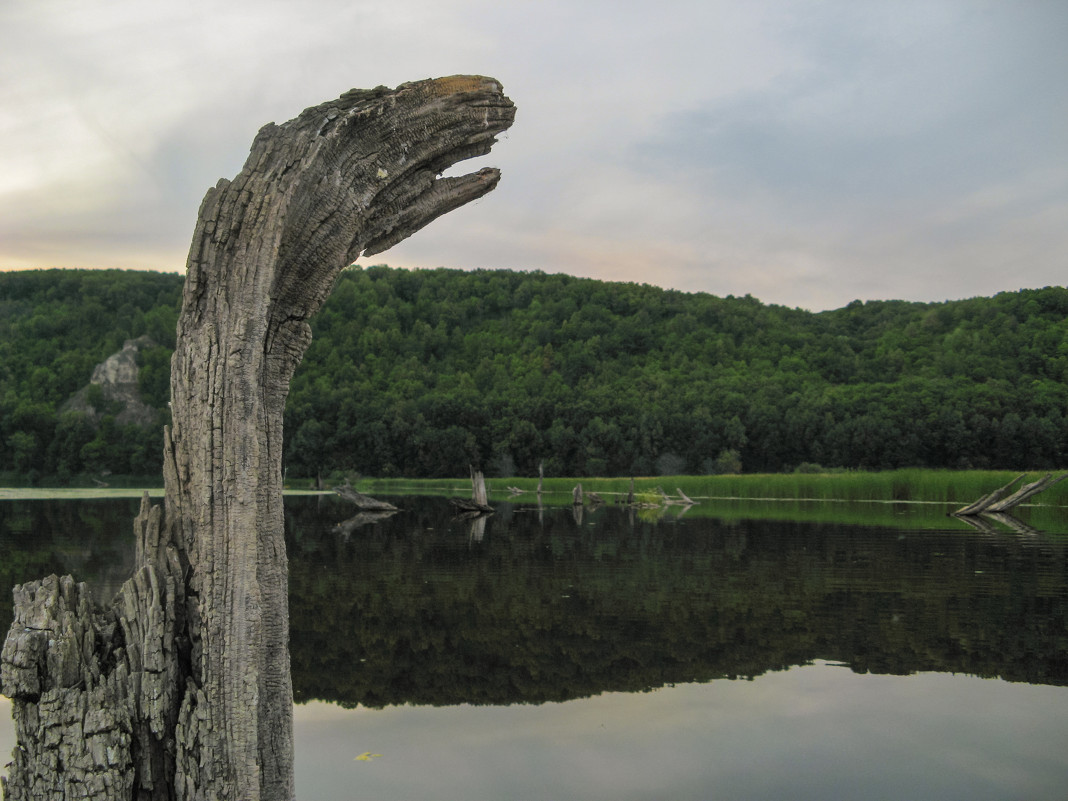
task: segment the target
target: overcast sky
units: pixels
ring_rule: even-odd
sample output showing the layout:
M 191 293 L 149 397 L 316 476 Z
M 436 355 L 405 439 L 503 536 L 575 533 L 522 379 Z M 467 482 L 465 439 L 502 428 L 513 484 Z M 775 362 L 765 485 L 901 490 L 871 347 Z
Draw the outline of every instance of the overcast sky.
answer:
M 942 300 L 1065 283 L 1068 268 L 1068 3 L 1061 0 L 730 0 L 567 0 L 253 0 L 1 0 L 0 5 L 0 269 L 81 266 L 182 271 L 200 200 L 210 186 L 239 172 L 257 129 L 352 89 L 459 73 L 497 77 L 518 107 L 517 121 L 488 157 L 453 171 L 499 166 L 504 178 L 492 195 L 442 218 L 371 262 L 398 266 L 533 269 L 727 295 L 753 294 L 762 301 L 819 310 L 861 299 Z

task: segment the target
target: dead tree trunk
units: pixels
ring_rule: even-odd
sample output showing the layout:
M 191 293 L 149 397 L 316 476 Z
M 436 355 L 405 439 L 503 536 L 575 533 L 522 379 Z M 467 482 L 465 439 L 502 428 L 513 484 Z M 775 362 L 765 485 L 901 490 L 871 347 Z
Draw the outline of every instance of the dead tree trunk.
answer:
M 166 496 L 163 513 L 144 507 L 139 528 L 154 520 L 135 574 L 108 616 L 94 613 L 85 593 L 72 584 L 35 583 L 16 591 L 16 620 L 3 651 L 3 692 L 12 697 L 20 745 L 7 787 L 8 799 L 236 799 L 258 801 L 293 798 L 292 694 L 288 646 L 287 562 L 283 537 L 282 492 L 282 413 L 291 378 L 311 339 L 307 321 L 325 301 L 339 272 L 359 256 L 380 253 L 441 215 L 493 190 L 500 176 L 494 168 L 455 178 L 437 177 L 455 162 L 485 154 L 514 118 L 514 106 L 492 78 L 458 76 L 366 91 L 353 90 L 282 125 L 269 124 L 259 131 L 245 166 L 233 181 L 221 180 L 202 202 L 190 252 L 172 371 L 172 426 L 164 436 Z M 63 710 L 76 701 L 85 714 L 67 722 Z
M 372 497 L 359 492 L 353 488 L 348 483 L 344 486 L 340 487 L 335 487 L 334 491 L 338 496 L 344 500 L 354 504 L 360 509 L 366 511 L 372 511 L 389 512 L 398 511 L 398 507 L 385 501 L 381 501 Z
M 677 488 L 677 491 L 683 503 L 688 506 L 696 505 L 696 502 L 687 496 L 681 489 L 682 488 Z
M 1006 512 L 1025 501 L 1068 477 L 1068 473 L 1054 477 L 1051 473 L 1031 483 L 1026 484 L 1008 497 L 1003 497 L 1011 488 L 1025 476 L 1021 475 L 1004 486 L 975 502 L 952 513 L 956 516 L 969 516 L 986 513 L 999 513 Z
M 459 498 L 451 498 L 450 502 L 465 512 L 485 513 L 494 512 L 493 507 L 489 505 L 487 489 L 482 471 L 475 470 L 472 465 L 470 469 L 472 485 L 472 494 L 470 500 Z
M 998 501 L 1006 495 L 1013 486 L 1024 478 L 1025 474 L 1022 474 L 1005 485 L 984 496 L 972 503 L 955 511 L 951 514 L 958 516 L 967 516 L 979 514 L 986 509 L 992 504 Z

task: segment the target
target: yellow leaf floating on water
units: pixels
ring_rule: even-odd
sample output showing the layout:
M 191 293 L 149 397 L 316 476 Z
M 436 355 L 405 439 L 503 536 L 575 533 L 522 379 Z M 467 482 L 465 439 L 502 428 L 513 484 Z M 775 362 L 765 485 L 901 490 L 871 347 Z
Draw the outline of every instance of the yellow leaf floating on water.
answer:
M 370 761 L 375 758 L 383 756 L 380 754 L 376 754 L 369 752 L 364 752 L 364 753 L 354 758 L 354 761 Z

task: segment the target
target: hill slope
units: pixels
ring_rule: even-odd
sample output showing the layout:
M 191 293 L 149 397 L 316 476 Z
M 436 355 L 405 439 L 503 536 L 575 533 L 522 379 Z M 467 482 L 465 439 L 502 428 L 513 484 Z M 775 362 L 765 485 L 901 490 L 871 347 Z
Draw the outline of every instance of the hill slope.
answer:
M 499 473 L 533 474 L 541 460 L 551 474 L 594 475 L 784 470 L 806 463 L 871 468 L 909 466 L 1038 468 L 1068 464 L 1068 290 L 1050 287 L 946 303 L 868 302 L 818 314 L 763 304 L 753 298 L 719 297 L 539 273 L 441 270 L 413 271 L 377 267 L 344 271 L 329 302 L 312 322 L 315 338 L 294 379 L 286 415 L 286 465 L 290 477 L 342 469 L 374 475 L 463 475 L 469 462 Z M 147 333 L 163 345 L 142 354 L 141 389 L 149 405 L 165 410 L 168 363 L 181 276 L 119 271 L 42 271 L 0 274 L 0 462 L 14 470 L 66 475 L 84 470 L 135 472 L 158 468 L 159 434 L 131 428 L 102 431 L 57 410 L 126 339 Z
M 382 267 L 344 272 L 328 304 L 313 322 L 316 337 L 293 383 L 287 415 L 287 465 L 303 474 L 345 466 L 370 474 L 457 475 L 469 461 L 502 472 L 532 473 L 543 458 L 550 473 L 570 475 L 706 472 L 738 467 L 753 471 L 789 469 L 805 462 L 858 467 L 1040 467 L 1068 462 L 1068 428 L 1062 411 L 1068 408 L 1068 290 L 1051 288 L 948 303 L 869 302 L 818 314 L 765 305 L 751 298 L 725 298 L 537 273 L 392 270 Z

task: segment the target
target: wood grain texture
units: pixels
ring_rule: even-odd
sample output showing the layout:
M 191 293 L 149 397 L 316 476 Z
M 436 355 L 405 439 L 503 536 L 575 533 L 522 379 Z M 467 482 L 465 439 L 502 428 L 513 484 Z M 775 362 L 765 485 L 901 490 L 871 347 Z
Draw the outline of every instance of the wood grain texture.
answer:
M 328 297 L 338 273 L 362 254 L 381 253 L 443 214 L 493 190 L 501 175 L 490 167 L 460 177 L 440 178 L 442 171 L 462 160 L 484 155 L 514 120 L 515 109 L 496 80 L 479 76 L 455 76 L 406 84 L 395 89 L 351 90 L 336 100 L 310 108 L 285 124 L 263 126 L 239 175 L 210 189 L 202 202 L 191 245 L 171 373 L 172 424 L 164 436 L 164 512 L 145 505 L 136 525 L 140 532 L 139 568 L 110 614 L 92 625 L 111 627 L 111 639 L 94 636 L 83 663 L 61 660 L 59 685 L 105 686 L 84 677 L 106 673 L 118 696 L 93 700 L 98 715 L 115 705 L 127 711 L 115 730 L 129 735 L 128 754 L 119 751 L 108 794 L 53 797 L 271 801 L 293 799 L 292 689 L 289 665 L 287 571 L 282 512 L 282 415 L 291 378 L 312 338 L 307 321 Z M 34 593 L 62 598 L 67 606 L 50 614 L 68 617 L 71 603 L 88 616 L 73 629 L 84 644 L 93 614 L 87 595 L 48 586 L 28 587 L 16 602 L 25 632 L 10 632 L 4 651 L 4 692 L 16 699 L 20 747 L 40 732 L 44 689 L 31 690 L 32 674 L 51 659 L 52 649 L 24 621 L 46 614 Z M 9 781 L 11 798 L 52 798 L 30 793 L 42 769 L 21 767 L 17 759 Z M 58 775 L 72 762 L 53 765 Z

